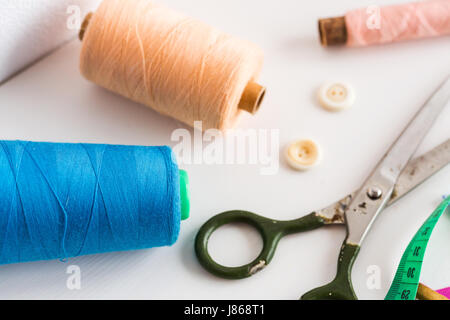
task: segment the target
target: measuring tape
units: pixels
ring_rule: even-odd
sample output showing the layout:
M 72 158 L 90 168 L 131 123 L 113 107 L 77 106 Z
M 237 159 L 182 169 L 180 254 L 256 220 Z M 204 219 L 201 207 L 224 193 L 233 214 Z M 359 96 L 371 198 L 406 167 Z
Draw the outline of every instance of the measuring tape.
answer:
M 384 300 L 415 300 L 419 283 L 420 274 L 427 245 L 431 236 L 433 230 L 439 219 L 446 210 L 450 209 L 450 195 L 440 205 L 426 221 L 418 231 L 408 246 L 403 255 L 397 271 L 395 275 L 394 280 Z

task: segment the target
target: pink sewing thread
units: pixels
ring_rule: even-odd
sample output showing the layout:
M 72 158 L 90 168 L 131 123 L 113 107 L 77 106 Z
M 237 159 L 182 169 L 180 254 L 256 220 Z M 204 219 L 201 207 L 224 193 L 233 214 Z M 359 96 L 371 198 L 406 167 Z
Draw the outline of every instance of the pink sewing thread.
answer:
M 446 35 L 450 35 L 450 0 L 432 0 L 420 2 L 382 7 L 378 8 L 374 6 L 372 11 L 365 8 L 348 12 L 345 17 L 348 37 L 346 46 L 357 47 L 408 40 Z

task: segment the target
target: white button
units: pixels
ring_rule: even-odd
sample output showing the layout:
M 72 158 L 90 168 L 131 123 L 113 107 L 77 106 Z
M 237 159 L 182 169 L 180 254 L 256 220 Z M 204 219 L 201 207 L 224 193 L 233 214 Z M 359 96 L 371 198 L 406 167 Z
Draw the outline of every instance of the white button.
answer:
M 326 83 L 319 89 L 318 96 L 321 105 L 325 108 L 331 111 L 338 111 L 343 110 L 349 108 L 354 104 L 355 100 L 355 95 L 354 90 L 352 86 L 348 84 L 335 82 L 336 83 Z
M 312 168 L 316 166 L 320 163 L 321 159 L 321 151 L 319 145 L 315 142 L 311 140 L 300 140 L 291 144 L 287 149 L 286 155 L 286 159 L 289 165 L 293 168 L 297 170 L 307 170 Z

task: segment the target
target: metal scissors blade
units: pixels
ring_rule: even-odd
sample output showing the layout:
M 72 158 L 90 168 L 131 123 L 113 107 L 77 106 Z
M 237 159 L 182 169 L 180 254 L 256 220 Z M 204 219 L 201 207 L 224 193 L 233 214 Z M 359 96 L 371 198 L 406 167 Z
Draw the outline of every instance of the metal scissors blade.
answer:
M 197 235 L 195 243 L 195 250 L 199 261 L 206 270 L 220 277 L 231 279 L 239 279 L 251 276 L 265 267 L 269 264 L 275 252 L 278 243 L 285 235 L 313 230 L 326 225 L 345 225 L 344 213 L 356 192 L 324 209 L 319 210 L 295 220 L 289 221 L 280 221 L 262 217 L 253 213 L 244 211 L 230 211 L 222 213 L 213 217 L 202 226 Z M 246 265 L 238 267 L 226 267 L 215 262 L 208 253 L 208 240 L 212 233 L 218 228 L 226 224 L 235 222 L 241 222 L 249 224 L 255 227 L 261 235 L 263 240 L 263 249 L 256 259 Z M 389 204 L 393 203 L 446 165 L 450 163 L 450 139 L 427 153 L 411 161 L 400 176 Z
M 448 140 L 426 153 L 410 161 L 400 175 L 395 186 L 391 197 L 386 206 L 389 206 L 418 186 L 430 177 L 450 163 L 450 138 Z M 316 211 L 316 215 L 322 218 L 327 225 L 340 225 L 345 224 L 345 212 L 355 196 L 357 192 L 354 192 L 335 203 L 323 209 Z
M 424 105 L 397 139 L 353 198 L 345 211 L 345 222 L 347 229 L 347 236 L 341 248 L 338 261 L 337 273 L 335 279 L 328 284 L 310 291 L 303 295 L 302 299 L 314 300 L 331 299 L 358 299 L 353 289 L 351 278 L 351 271 L 355 260 L 359 252 L 360 247 L 374 220 L 391 199 L 396 185 L 400 180 L 401 175 L 413 155 L 443 109 L 448 105 L 450 98 L 450 76 L 438 89 Z
M 423 106 L 404 130 L 378 164 L 372 173 L 357 193 L 345 213 L 348 233 L 346 241 L 347 244 L 360 246 L 375 219 L 390 199 L 400 175 L 441 112 L 449 102 L 450 98 L 450 78 L 449 76 Z
M 287 235 L 316 229 L 326 225 L 346 225 L 348 235 L 340 251 L 336 278 L 329 284 L 313 290 L 303 295 L 301 299 L 356 299 L 351 282 L 351 269 L 360 248 L 360 244 L 376 216 L 381 211 L 383 207 L 392 203 L 413 189 L 435 173 L 450 163 L 450 139 L 429 152 L 411 161 L 411 157 L 443 108 L 447 105 L 450 98 L 450 77 L 427 102 L 417 114 L 378 165 L 361 189 L 328 207 L 292 221 L 282 221 L 266 218 L 250 212 L 238 210 L 225 212 L 211 218 L 200 228 L 195 240 L 195 251 L 200 264 L 211 273 L 224 278 L 233 279 L 240 279 L 249 277 L 266 267 L 272 259 L 280 239 Z M 212 233 L 222 226 L 234 222 L 242 222 L 252 225 L 258 230 L 263 240 L 263 249 L 257 258 L 248 264 L 237 267 L 227 267 L 219 264 L 213 260 L 208 251 L 208 241 Z

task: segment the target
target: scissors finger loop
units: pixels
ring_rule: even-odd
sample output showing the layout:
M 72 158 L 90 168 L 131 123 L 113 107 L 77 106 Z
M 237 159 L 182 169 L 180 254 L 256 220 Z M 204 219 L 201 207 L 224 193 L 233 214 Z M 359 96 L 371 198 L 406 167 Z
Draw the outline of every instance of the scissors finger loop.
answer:
M 263 269 L 271 260 L 274 254 L 277 244 L 284 234 L 282 227 L 277 225 L 278 221 L 265 218 L 250 212 L 244 211 L 230 211 L 218 215 L 212 218 L 204 224 L 198 233 L 196 238 L 195 249 L 199 261 L 204 268 L 213 274 L 220 277 L 230 279 L 240 279 L 248 277 Z M 257 258 L 250 263 L 239 267 L 227 267 L 219 264 L 213 260 L 208 251 L 208 241 L 213 232 L 223 225 L 240 222 L 248 224 L 256 228 L 262 237 L 263 243 L 263 249 Z

